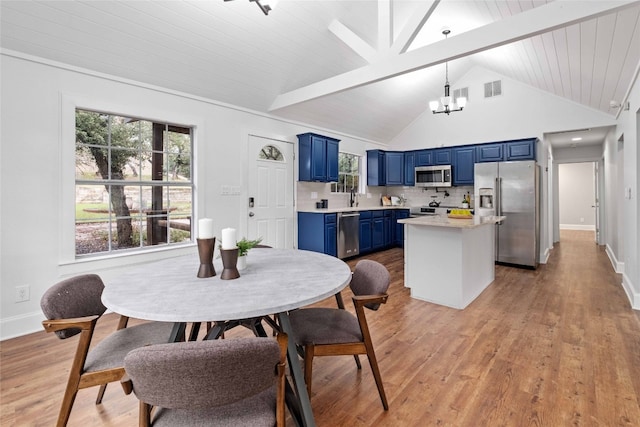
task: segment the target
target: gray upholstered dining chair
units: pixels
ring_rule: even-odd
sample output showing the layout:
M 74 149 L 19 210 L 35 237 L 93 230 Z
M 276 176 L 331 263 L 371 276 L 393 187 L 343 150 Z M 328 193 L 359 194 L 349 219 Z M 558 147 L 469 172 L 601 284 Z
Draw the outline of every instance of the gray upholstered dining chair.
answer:
M 279 334 L 277 339 L 260 337 L 235 338 L 222 340 L 210 340 L 156 345 L 133 350 L 124 359 L 129 384 L 140 401 L 140 426 L 169 427 L 192 426 L 270 426 L 285 426 L 285 377 L 287 338 L 286 334 Z
M 354 269 L 350 286 L 352 290 L 356 316 L 345 310 L 340 295 L 336 295 L 338 302 L 339 308 L 304 308 L 290 312 L 290 321 L 298 350 L 304 359 L 304 375 L 309 395 L 311 395 L 312 374 L 313 358 L 317 356 L 354 355 L 358 369 L 362 369 L 357 355 L 366 354 L 370 364 L 384 409 L 388 411 L 388 405 L 364 310 L 366 308 L 376 311 L 382 303 L 386 303 L 388 296 L 386 292 L 390 283 L 390 275 L 386 268 L 380 263 L 370 260 L 359 260 Z
M 107 309 L 100 300 L 104 285 L 100 277 L 94 274 L 85 274 L 61 281 L 49 288 L 41 298 L 41 308 L 47 319 L 41 322 L 46 332 L 54 332 L 61 340 L 80 334 L 57 422 L 58 427 L 66 426 L 77 394 L 77 390 L 100 385 L 100 389 L 95 403 L 100 405 L 107 383 L 120 381 L 124 375 L 124 358 L 129 351 L 137 347 L 169 341 L 172 323 L 153 322 L 127 327 L 128 317 L 121 316 L 117 330 L 89 350 L 97 321 Z

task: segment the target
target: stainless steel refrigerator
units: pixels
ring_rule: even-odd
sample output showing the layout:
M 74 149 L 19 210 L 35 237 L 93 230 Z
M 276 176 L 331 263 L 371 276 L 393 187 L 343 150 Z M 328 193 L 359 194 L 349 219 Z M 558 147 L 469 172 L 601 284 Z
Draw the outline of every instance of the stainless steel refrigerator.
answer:
M 539 251 L 539 167 L 535 161 L 513 161 L 507 162 L 475 163 L 474 189 L 475 215 L 485 216 L 492 215 L 506 216 L 505 220 L 496 225 L 496 263 L 520 266 L 535 269 L 538 263 Z

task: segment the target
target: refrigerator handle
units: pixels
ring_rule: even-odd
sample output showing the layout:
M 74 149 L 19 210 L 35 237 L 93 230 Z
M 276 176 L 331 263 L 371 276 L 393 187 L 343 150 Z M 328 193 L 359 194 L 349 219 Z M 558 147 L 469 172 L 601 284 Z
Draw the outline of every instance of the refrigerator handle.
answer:
M 496 187 L 495 194 L 496 192 L 495 199 L 495 203 L 496 215 L 498 216 L 502 216 L 502 197 L 501 193 L 502 189 L 502 178 L 500 177 L 496 177 L 495 181 L 495 189 Z M 501 222 L 499 222 L 498 225 L 501 225 Z

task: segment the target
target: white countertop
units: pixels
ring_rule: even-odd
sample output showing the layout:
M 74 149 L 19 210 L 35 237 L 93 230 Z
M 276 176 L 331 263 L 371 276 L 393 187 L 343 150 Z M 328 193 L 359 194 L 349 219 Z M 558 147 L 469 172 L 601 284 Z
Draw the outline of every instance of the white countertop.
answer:
M 312 213 L 329 213 L 352 212 L 356 212 L 376 210 L 399 209 L 411 209 L 407 206 L 391 205 L 393 206 L 381 206 L 359 207 L 350 207 L 328 208 L 318 208 L 302 209 L 298 209 L 297 212 Z
M 503 220 L 507 217 L 503 216 L 475 216 L 471 219 L 460 219 L 450 218 L 445 215 L 427 215 L 418 217 L 398 220 L 398 223 L 412 225 L 443 227 L 454 228 L 472 228 L 485 225 L 494 224 Z

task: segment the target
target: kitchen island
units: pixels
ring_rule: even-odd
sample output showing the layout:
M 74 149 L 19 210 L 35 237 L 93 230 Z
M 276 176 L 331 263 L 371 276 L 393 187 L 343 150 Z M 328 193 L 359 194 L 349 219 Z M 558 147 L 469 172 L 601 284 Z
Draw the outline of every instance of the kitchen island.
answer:
M 458 219 L 450 218 L 445 215 L 436 215 L 398 220 L 405 228 L 404 238 L 405 286 L 410 288 L 412 297 L 418 299 L 462 310 L 473 301 L 495 278 L 495 224 L 505 219 L 504 216 L 475 217 L 471 219 Z

